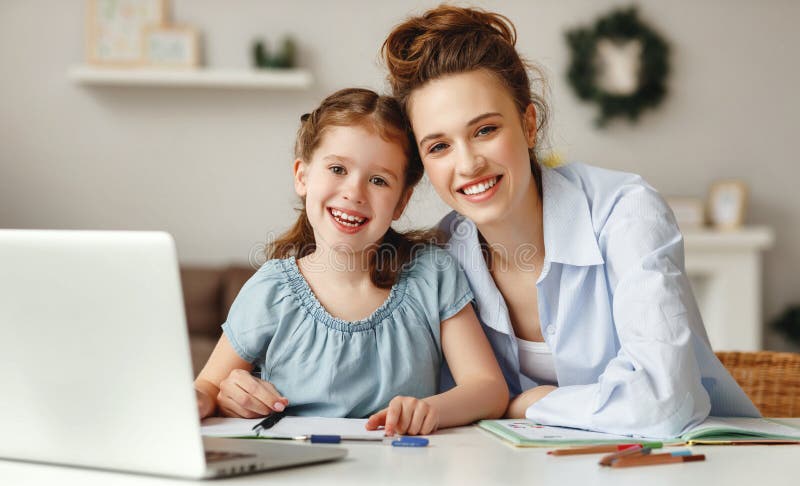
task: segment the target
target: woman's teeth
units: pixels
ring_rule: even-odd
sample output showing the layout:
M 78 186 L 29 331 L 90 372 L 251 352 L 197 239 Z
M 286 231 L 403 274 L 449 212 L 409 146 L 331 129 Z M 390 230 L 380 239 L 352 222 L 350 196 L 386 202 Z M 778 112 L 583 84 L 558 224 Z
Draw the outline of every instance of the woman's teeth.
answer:
M 498 181 L 498 177 L 496 177 L 487 181 L 466 187 L 462 189 L 462 192 L 467 195 L 473 195 L 482 193 L 486 191 L 495 185 Z
M 331 209 L 331 213 L 337 221 L 341 224 L 345 226 L 354 227 L 360 226 L 366 222 L 367 218 L 364 218 L 345 213 L 339 210 Z

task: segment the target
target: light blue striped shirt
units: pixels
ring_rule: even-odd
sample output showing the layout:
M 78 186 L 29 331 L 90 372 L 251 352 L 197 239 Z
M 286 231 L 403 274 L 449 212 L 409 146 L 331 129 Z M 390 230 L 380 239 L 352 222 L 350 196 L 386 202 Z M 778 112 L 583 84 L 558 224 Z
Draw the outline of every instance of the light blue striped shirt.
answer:
M 545 249 L 544 265 L 537 283 L 539 317 L 543 336 L 552 351 L 559 388 L 527 409 L 527 417 L 540 423 L 646 437 L 674 437 L 709 416 L 760 416 L 755 407 L 712 352 L 685 270 L 683 240 L 671 211 L 657 192 L 637 175 L 603 169 L 581 164 L 570 164 L 554 169 L 543 169 L 543 222 Z M 482 257 L 475 223 L 453 212 L 442 220 L 440 228 L 450 235 L 448 250 L 458 259 L 466 273 L 476 299 L 478 314 L 505 376 L 512 396 L 538 385 L 520 371 L 518 349 L 507 308 Z M 445 367 L 442 384 L 446 390 L 453 382 Z

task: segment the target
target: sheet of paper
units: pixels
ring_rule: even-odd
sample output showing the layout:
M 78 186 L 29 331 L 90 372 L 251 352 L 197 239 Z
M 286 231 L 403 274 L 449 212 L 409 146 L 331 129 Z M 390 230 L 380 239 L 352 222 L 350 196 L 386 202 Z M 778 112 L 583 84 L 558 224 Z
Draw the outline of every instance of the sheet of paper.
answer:
M 538 441 L 590 441 L 595 440 L 599 441 L 632 440 L 632 437 L 576 429 L 538 425 L 529 420 L 497 420 L 496 423 L 527 440 Z
M 346 438 L 371 439 L 381 439 L 384 435 L 384 430 L 368 431 L 365 427 L 368 419 L 358 419 L 315 417 L 298 417 L 292 416 L 283 418 L 274 426 L 268 430 L 262 431 L 261 436 L 270 437 L 285 437 L 290 438 L 314 434 L 319 435 L 339 435 Z M 220 437 L 241 437 L 254 436 L 253 427 L 263 419 L 246 419 L 213 417 L 203 420 L 201 430 L 202 435 Z

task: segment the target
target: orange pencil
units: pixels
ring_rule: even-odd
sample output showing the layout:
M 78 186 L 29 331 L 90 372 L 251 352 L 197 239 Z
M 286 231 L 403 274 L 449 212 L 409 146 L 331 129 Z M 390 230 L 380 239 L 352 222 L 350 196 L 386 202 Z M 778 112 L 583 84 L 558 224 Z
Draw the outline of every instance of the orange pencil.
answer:
M 553 455 L 572 455 L 579 454 L 612 453 L 634 448 L 640 449 L 644 447 L 655 448 L 661 448 L 663 444 L 655 442 L 651 443 L 646 442 L 644 443 L 616 444 L 598 445 L 560 449 L 548 451 L 548 454 Z
M 668 464 L 686 462 L 705 461 L 705 455 L 701 454 L 697 455 L 681 456 L 674 456 L 667 454 L 660 454 L 658 455 L 649 455 L 637 457 L 621 458 L 615 461 L 610 466 L 614 468 Z

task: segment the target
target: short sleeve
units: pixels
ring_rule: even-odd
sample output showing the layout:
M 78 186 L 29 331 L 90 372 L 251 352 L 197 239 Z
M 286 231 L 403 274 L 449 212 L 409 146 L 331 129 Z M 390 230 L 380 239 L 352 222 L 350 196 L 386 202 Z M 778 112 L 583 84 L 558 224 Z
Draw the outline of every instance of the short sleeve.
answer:
M 279 317 L 275 312 L 278 302 L 282 299 L 281 295 L 285 292 L 285 284 L 278 261 L 271 260 L 265 263 L 244 285 L 235 299 L 225 322 L 222 326 L 223 331 L 234 349 L 241 358 L 251 363 L 263 358 L 277 328 Z
M 435 298 L 435 305 L 440 323 L 454 316 L 473 300 L 474 296 L 470 288 L 466 275 L 456 259 L 446 251 L 437 247 L 431 247 L 421 252 L 415 259 L 414 270 L 417 277 L 427 283 L 428 292 Z M 434 289 L 431 284 L 435 285 Z

